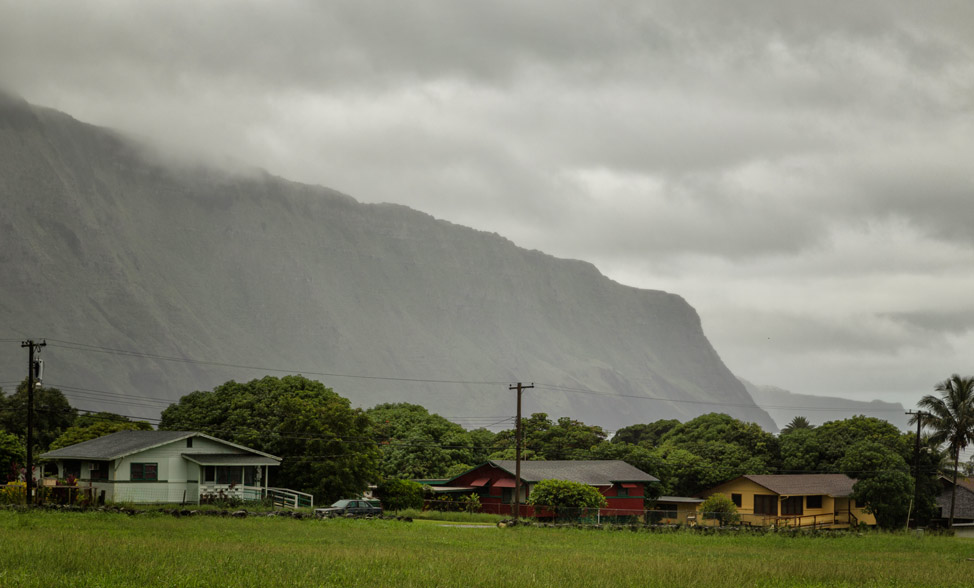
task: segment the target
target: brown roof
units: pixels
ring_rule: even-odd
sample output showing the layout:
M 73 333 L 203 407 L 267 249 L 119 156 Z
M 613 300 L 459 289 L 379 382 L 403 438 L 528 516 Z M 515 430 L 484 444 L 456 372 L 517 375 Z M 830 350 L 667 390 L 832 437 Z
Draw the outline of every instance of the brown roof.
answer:
M 958 477 L 957 481 L 958 485 L 968 489 L 974 492 L 974 477 Z
M 742 477 L 758 484 L 777 494 L 786 496 L 797 495 L 827 495 L 835 497 L 843 497 L 850 496 L 856 481 L 845 474 L 782 474 L 780 475 L 746 475 Z

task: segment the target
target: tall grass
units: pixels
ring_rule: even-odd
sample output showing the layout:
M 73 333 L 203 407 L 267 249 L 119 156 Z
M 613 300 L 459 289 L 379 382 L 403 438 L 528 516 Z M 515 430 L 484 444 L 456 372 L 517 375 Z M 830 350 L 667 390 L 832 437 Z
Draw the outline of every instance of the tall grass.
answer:
M 0 511 L 0 586 L 231 586 L 518 586 L 718 586 L 970 586 L 974 571 L 974 541 L 946 537 L 875 534 L 837 537 L 789 537 L 774 535 L 718 536 L 682 532 L 658 534 L 644 532 L 530 528 L 478 529 L 413 524 L 389 520 L 248 518 L 172 517 L 160 514 L 123 515 L 102 513 L 28 512 Z
M 496 523 L 510 517 L 495 514 L 479 513 L 457 512 L 424 511 L 416 509 L 406 509 L 397 512 L 387 511 L 386 514 L 394 514 L 397 516 L 429 520 L 464 523 Z

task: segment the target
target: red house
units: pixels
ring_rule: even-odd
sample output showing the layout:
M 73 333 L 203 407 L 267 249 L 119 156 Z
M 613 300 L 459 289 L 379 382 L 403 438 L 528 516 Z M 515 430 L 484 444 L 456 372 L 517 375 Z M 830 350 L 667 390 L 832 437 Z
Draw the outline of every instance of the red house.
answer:
M 600 516 L 638 516 L 643 513 L 647 486 L 660 480 L 620 460 L 579 460 L 575 461 L 521 461 L 521 516 L 546 516 L 545 512 L 537 512 L 531 507 L 524 504 L 535 484 L 546 479 L 565 480 L 583 483 L 597 488 L 607 499 L 607 507 L 601 510 Z M 432 487 L 435 493 L 477 493 L 484 512 L 498 514 L 512 514 L 514 495 L 516 463 L 512 460 L 496 460 L 487 462 L 454 478 Z

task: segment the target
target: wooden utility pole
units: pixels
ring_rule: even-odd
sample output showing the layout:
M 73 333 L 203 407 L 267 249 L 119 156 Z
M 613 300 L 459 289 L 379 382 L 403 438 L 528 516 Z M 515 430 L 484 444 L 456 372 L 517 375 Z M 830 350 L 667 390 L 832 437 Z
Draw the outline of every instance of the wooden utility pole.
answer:
M 517 396 L 516 433 L 516 444 L 515 453 L 516 461 L 514 502 L 513 515 L 515 520 L 519 519 L 520 511 L 521 477 L 520 469 L 521 461 L 522 431 L 522 390 L 535 388 L 533 384 L 526 386 L 519 382 L 514 386 L 509 386 L 509 390 L 517 390 Z
M 920 466 L 920 450 L 922 423 L 923 417 L 928 414 L 920 410 L 916 412 L 908 411 L 904 414 L 911 415 L 915 415 L 917 422 L 917 430 L 915 443 L 914 476 L 915 477 L 913 507 L 914 513 L 918 512 Z M 915 528 L 919 528 L 919 517 L 915 513 Z
M 36 344 L 33 340 L 22 341 L 22 348 L 27 347 L 29 351 L 27 390 L 27 412 L 26 467 L 25 479 L 26 485 L 26 502 L 28 506 L 33 504 L 34 500 L 33 459 L 33 408 L 35 376 L 40 376 L 40 363 L 35 358 L 35 349 L 46 346 L 46 340 Z

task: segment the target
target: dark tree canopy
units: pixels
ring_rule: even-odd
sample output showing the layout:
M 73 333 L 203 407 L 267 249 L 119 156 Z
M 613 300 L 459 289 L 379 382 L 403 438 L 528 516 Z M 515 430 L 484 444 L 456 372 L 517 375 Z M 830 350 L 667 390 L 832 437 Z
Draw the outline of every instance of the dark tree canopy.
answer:
M 528 418 L 522 420 L 524 459 L 564 460 L 587 459 L 592 448 L 607 439 L 607 434 L 601 427 L 587 424 L 567 417 L 560 417 L 557 422 L 552 422 L 546 413 L 534 413 Z M 494 459 L 513 459 L 515 433 L 513 429 L 498 433 L 495 444 L 501 448 L 490 456 Z
M 901 455 L 881 442 L 866 439 L 852 445 L 838 463 L 839 469 L 857 480 L 853 488 L 853 496 L 858 503 L 866 505 L 866 510 L 875 516 L 880 528 L 891 529 L 902 527 L 906 524 L 913 492 L 913 480 L 909 473 L 909 467 Z
M 132 430 L 152 430 L 152 426 L 148 422 L 142 421 L 123 421 L 107 420 L 84 426 L 71 426 L 50 445 L 50 450 L 58 449 L 121 431 Z
M 646 424 L 637 424 L 619 429 L 613 437 L 611 441 L 617 443 L 643 444 L 652 447 L 656 447 L 664 435 L 674 428 L 680 425 L 680 421 L 673 419 L 665 419 Z
M 780 434 L 781 436 L 785 436 L 793 432 L 800 430 L 806 430 L 814 428 L 814 426 L 810 424 L 806 417 L 802 416 L 795 416 L 785 427 L 781 429 Z
M 23 439 L 13 434 L 0 430 L 0 483 L 3 483 L 16 480 L 18 469 L 25 464 L 26 456 L 26 448 Z
M 404 403 L 387 403 L 378 405 L 365 412 L 372 421 L 374 436 L 381 450 L 380 473 L 384 478 L 435 478 L 446 477 L 451 470 L 462 466 L 467 469 L 482 462 L 484 451 L 475 449 L 473 439 L 465 429 L 441 416 L 431 413 L 420 405 Z
M 77 416 L 77 412 L 70 404 L 61 391 L 55 388 L 39 387 L 34 390 L 34 405 L 33 436 L 35 449 L 46 450 L 54 440 L 73 424 Z M 14 394 L 5 397 L 0 394 L 0 428 L 16 435 L 26 438 L 27 407 L 27 381 L 23 380 Z
M 867 440 L 874 441 L 902 455 L 908 455 L 911 448 L 903 444 L 901 431 L 895 426 L 881 419 L 859 415 L 847 419 L 827 422 L 813 430 L 819 442 L 819 461 L 810 470 L 842 472 L 839 462 L 854 444 Z
M 318 502 L 328 502 L 359 494 L 376 480 L 379 453 L 372 438 L 371 421 L 360 409 L 351 409 L 350 402 L 319 382 L 293 375 L 280 378 L 268 377 L 246 383 L 228 382 L 209 392 L 194 391 L 163 411 L 159 429 L 199 431 L 284 458 L 279 471 L 270 473 L 274 484 L 314 494 Z

